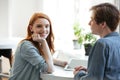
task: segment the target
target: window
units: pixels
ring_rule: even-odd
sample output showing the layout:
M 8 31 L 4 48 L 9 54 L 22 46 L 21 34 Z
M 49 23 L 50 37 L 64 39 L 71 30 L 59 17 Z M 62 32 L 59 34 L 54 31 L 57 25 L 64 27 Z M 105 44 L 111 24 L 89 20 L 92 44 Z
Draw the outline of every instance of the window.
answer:
M 74 37 L 73 29 L 73 25 L 76 21 L 80 23 L 80 26 L 84 28 L 86 32 L 87 31 L 91 31 L 90 30 L 88 23 L 90 18 L 89 9 L 92 5 L 97 4 L 103 2 L 107 2 L 114 3 L 113 0 L 97 0 L 97 1 L 95 0 L 91 2 L 90 0 L 54 0 L 52 1 L 48 0 L 44 0 L 43 5 L 43 11 L 49 15 L 52 20 L 53 24 L 53 29 L 55 36 L 55 44 L 57 49 L 73 49 L 73 43 L 72 41 Z
M 18 37 L 25 37 L 26 35 L 26 29 L 28 22 L 29 19 L 32 14 L 37 11 L 41 11 L 45 13 L 50 16 L 50 17 L 52 21 L 54 34 L 55 36 L 55 45 L 56 49 L 73 49 L 73 44 L 72 40 L 74 39 L 73 25 L 75 22 L 79 22 L 81 27 L 83 27 L 86 31 L 90 31 L 88 23 L 89 21 L 90 16 L 89 13 L 89 9 L 92 5 L 97 4 L 103 2 L 109 2 L 114 3 L 119 7 L 120 7 L 119 5 L 120 1 L 118 0 L 93 0 L 92 2 L 89 0 L 51 0 L 33 0 L 29 1 L 29 5 L 27 1 L 15 0 L 12 0 L 8 3 L 10 4 L 9 7 L 9 19 L 8 25 L 9 23 L 9 28 L 8 33 L 9 31 L 9 36 L 7 36 L 11 38 Z M 25 6 L 27 7 L 25 7 L 21 6 L 21 4 Z M 24 13 L 19 13 L 22 12 Z M 20 15 L 22 16 L 19 16 Z

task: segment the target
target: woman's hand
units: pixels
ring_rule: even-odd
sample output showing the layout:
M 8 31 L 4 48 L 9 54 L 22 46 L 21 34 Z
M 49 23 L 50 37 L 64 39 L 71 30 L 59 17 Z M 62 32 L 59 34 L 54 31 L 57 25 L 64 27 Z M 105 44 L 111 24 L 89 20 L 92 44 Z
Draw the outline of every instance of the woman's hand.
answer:
M 61 61 L 61 66 L 64 67 L 69 63 L 65 61 Z
M 35 41 L 41 43 L 46 39 L 43 39 L 42 36 L 41 38 L 39 34 L 35 33 L 33 33 L 32 36 L 33 41 Z
M 66 61 L 59 60 L 54 58 L 53 60 L 55 65 L 62 66 L 60 67 L 64 67 L 69 63 Z

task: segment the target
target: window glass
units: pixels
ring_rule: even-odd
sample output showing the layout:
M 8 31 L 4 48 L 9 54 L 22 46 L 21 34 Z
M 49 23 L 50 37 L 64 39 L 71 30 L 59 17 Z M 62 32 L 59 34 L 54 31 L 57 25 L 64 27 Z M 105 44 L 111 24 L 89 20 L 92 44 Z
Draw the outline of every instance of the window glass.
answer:
M 49 15 L 52 20 L 54 35 L 55 33 L 55 45 L 56 49 L 73 49 L 73 44 L 72 40 L 74 39 L 73 24 L 76 22 L 78 22 L 80 25 L 80 27 L 84 28 L 85 31 L 88 32 L 90 31 L 90 27 L 89 27 L 88 23 L 90 19 L 90 14 L 89 10 L 91 6 L 99 3 L 106 2 L 115 3 L 114 0 L 93 0 L 91 3 L 91 0 L 51 0 L 53 1 L 49 0 L 44 0 L 43 11 Z

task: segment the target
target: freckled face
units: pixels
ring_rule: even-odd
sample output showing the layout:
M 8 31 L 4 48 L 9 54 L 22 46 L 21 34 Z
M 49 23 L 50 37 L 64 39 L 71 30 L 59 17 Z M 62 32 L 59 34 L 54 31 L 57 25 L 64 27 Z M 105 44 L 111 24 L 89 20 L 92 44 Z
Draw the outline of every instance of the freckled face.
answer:
M 40 35 L 40 37 L 44 38 L 45 40 L 47 38 L 50 32 L 50 24 L 48 20 L 44 18 L 38 18 L 34 23 L 32 27 L 31 25 L 31 31 L 34 33 L 36 33 Z

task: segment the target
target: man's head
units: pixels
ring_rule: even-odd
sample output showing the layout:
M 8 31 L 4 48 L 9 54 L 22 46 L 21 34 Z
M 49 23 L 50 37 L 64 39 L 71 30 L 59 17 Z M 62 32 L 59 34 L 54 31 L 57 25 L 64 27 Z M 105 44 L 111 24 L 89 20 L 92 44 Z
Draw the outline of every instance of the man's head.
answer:
M 103 3 L 96 5 L 91 8 L 90 10 L 92 11 L 93 17 L 93 18 L 96 22 L 98 24 L 105 22 L 106 22 L 106 24 L 110 29 L 111 31 L 115 31 L 119 23 L 120 16 L 119 11 L 115 6 L 109 3 Z

